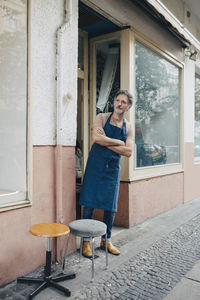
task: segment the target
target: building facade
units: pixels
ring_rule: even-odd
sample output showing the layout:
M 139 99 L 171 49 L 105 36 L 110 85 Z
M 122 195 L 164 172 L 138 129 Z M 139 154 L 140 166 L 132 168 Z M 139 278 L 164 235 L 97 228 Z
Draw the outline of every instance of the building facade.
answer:
M 200 197 L 200 190 L 198 180 L 200 172 L 200 25 L 198 1 L 123 0 L 45 0 L 0 0 L 0 134 L 1 138 L 0 157 L 1 166 L 0 177 L 0 220 L 2 228 L 0 262 L 0 284 L 3 284 L 29 272 L 44 264 L 46 245 L 44 239 L 34 237 L 29 234 L 29 227 L 34 224 L 45 222 L 58 222 L 66 224 L 75 219 L 81 217 L 81 209 L 78 204 L 81 182 L 91 143 L 90 132 L 96 113 L 111 111 L 113 96 L 118 89 L 127 89 L 134 95 L 135 103 L 126 116 L 135 129 L 134 144 L 134 152 L 130 160 L 123 157 L 118 209 L 114 224 L 125 227 L 129 227 L 186 202 Z M 54 246 L 55 258 L 59 259 L 64 239 L 60 239 Z M 75 239 L 70 242 L 70 251 L 75 250 Z M 96 217 L 101 219 L 101 211 L 96 211 Z

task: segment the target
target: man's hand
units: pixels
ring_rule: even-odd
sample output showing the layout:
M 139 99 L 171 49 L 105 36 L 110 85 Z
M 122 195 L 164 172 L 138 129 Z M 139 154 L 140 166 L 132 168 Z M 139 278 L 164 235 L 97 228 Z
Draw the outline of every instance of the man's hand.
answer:
M 128 157 L 130 157 L 132 155 L 133 147 L 133 142 L 132 140 L 128 140 L 125 142 L 127 143 L 121 146 L 108 146 L 107 148 L 118 154 Z

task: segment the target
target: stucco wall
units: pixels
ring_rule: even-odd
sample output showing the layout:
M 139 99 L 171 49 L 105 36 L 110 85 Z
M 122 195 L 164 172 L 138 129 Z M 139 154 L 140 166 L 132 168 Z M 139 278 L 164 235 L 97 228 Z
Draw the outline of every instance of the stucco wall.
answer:
M 59 27 L 64 21 L 64 0 L 31 0 L 29 7 L 29 82 L 28 89 L 29 101 L 29 146 L 32 148 L 29 170 L 31 190 L 31 206 L 1 213 L 0 220 L 3 231 L 1 235 L 0 270 L 0 285 L 15 279 L 20 275 L 24 275 L 45 263 L 45 255 L 47 242 L 45 238 L 35 237 L 28 232 L 31 225 L 42 222 L 56 222 L 56 175 L 55 171 L 56 163 L 55 147 L 56 141 L 56 95 L 57 91 L 56 70 L 56 32 Z M 69 147 L 62 147 L 62 164 L 63 168 L 62 177 L 62 195 L 63 223 L 66 224 L 75 219 L 76 208 L 75 191 L 75 155 L 76 127 L 76 88 L 77 80 L 76 76 L 78 27 L 77 28 L 78 16 L 78 1 L 73 0 L 72 10 L 73 14 L 71 25 L 66 28 L 63 40 L 63 88 L 61 96 L 63 107 L 62 117 L 63 119 L 63 144 Z M 75 248 L 75 240 L 71 239 L 70 249 Z M 70 95 L 67 108 L 65 105 L 67 93 L 71 94 Z M 38 145 L 33 147 L 31 145 Z
M 184 173 L 180 173 L 141 180 L 129 183 L 120 183 L 120 189 L 118 203 L 118 211 L 115 218 L 115 224 L 118 226 L 130 227 L 142 222 L 149 218 L 150 218 L 168 210 L 184 202 Z
M 18 209 L 7 212 L 1 213 L 1 225 L 4 229 L 1 235 L 0 270 L 0 284 L 14 279 L 18 276 L 33 270 L 40 265 L 44 263 L 46 244 L 45 239 L 33 237 L 29 232 L 30 226 L 36 223 L 45 222 L 50 222 L 54 221 L 54 191 L 55 179 L 53 175 L 54 167 L 52 163 L 54 156 L 54 152 L 53 148 L 46 147 L 45 150 L 41 148 L 39 151 L 33 151 L 33 156 L 34 166 L 33 171 L 36 176 L 34 176 L 33 193 L 33 203 L 32 207 Z M 46 171 L 46 165 L 50 166 Z
M 187 142 L 189 143 L 185 143 L 185 155 L 184 174 L 184 201 L 186 202 L 200 197 L 200 189 L 199 185 L 200 171 L 200 163 L 195 163 L 194 156 L 194 145 L 195 144 Z
M 18 276 L 26 274 L 40 266 L 45 264 L 45 257 L 47 242 L 46 238 L 32 236 L 29 232 L 30 225 L 31 226 L 38 223 L 49 222 L 55 222 L 55 208 L 56 204 L 55 199 L 55 146 L 48 146 L 42 147 L 35 146 L 33 150 L 33 193 L 32 206 L 28 207 L 1 213 L 0 218 L 2 231 L 1 236 L 0 267 L 0 285 L 15 279 Z M 62 190 L 63 194 L 62 203 L 63 201 L 63 223 L 67 224 L 75 219 L 76 208 L 75 191 L 75 151 L 74 147 L 63 147 L 63 182 L 64 182 Z M 69 251 L 75 248 L 75 239 L 69 239 L 71 240 Z M 65 241 L 63 238 L 59 238 L 59 242 L 62 247 Z
M 184 147 L 183 151 L 184 157 L 184 202 L 200 197 L 199 181 L 200 175 L 200 163 L 195 162 L 194 151 L 194 131 L 195 123 L 194 125 L 195 115 L 195 110 L 194 112 L 195 106 L 195 65 L 199 66 L 199 62 L 197 63 L 191 60 L 187 59 L 185 60 L 184 75 Z
M 157 215 L 174 207 L 184 202 L 184 194 L 184 180 L 183 182 L 184 177 L 183 173 L 176 174 L 143 180 L 138 182 L 132 182 L 129 187 L 129 212 L 130 226 L 140 223 L 147 219 Z
M 161 2 L 178 18 L 181 23 L 183 23 L 186 28 L 198 39 L 200 39 L 200 24 L 199 17 L 195 11 L 191 11 L 191 9 L 188 4 L 185 3 L 185 1 L 179 0 L 173 1 L 175 0 L 162 0 Z M 189 11 L 189 16 L 188 14 Z
M 104 0 L 100 1 L 96 0 L 83 0 L 87 3 L 91 3 L 96 7 L 101 9 L 106 11 L 104 12 L 109 16 L 111 16 L 125 26 L 131 26 L 135 30 L 149 39 L 161 48 L 166 51 L 168 51 L 174 55 L 183 62 L 183 58 L 184 60 L 182 49 L 179 42 L 166 30 L 155 22 L 148 16 L 144 13 L 136 6 L 132 2 L 128 0 L 112 0 L 108 1 Z
M 57 44 L 56 33 L 58 29 L 64 22 L 64 0 L 33 0 L 30 6 L 30 17 L 31 19 L 29 40 L 30 58 L 29 70 L 30 74 L 30 89 L 29 93 L 32 117 L 32 143 L 35 145 L 56 145 L 56 123 L 57 118 L 56 113 L 57 82 L 56 77 L 56 58 Z M 78 29 L 78 0 L 72 0 L 72 16 L 71 23 L 66 26 L 63 35 L 63 47 L 61 55 L 63 59 L 62 69 L 63 75 L 62 79 L 63 89 L 61 92 L 62 120 L 62 129 L 63 134 L 62 145 L 75 145 L 76 141 L 76 113 L 77 77 L 77 51 Z M 67 98 L 67 94 L 71 96 Z
M 184 124 L 184 141 L 187 142 L 194 142 L 194 105 L 195 97 L 194 93 L 195 85 L 195 62 L 187 58 L 185 61 L 184 72 L 184 78 L 183 93 L 184 109 L 183 114 L 184 112 L 184 120 L 183 118 Z

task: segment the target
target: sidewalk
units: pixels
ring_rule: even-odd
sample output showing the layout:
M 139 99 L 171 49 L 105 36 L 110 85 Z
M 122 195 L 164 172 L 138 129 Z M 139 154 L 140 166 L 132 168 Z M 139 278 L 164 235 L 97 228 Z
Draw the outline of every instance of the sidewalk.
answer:
M 75 279 L 62 282 L 62 285 L 68 287 L 71 291 L 71 296 L 67 299 L 80 300 L 78 299 L 105 300 L 126 300 L 130 299 L 151 300 L 161 299 L 168 300 L 200 300 L 200 199 L 196 199 L 162 214 L 134 227 L 130 229 L 114 228 L 112 241 L 116 246 L 120 248 L 121 256 L 113 256 L 109 254 L 109 269 L 105 271 L 105 253 L 99 247 L 99 240 L 95 239 L 96 245 L 96 253 L 99 257 L 95 259 L 95 281 L 90 284 L 91 268 L 91 260 L 82 257 L 80 263 L 78 252 L 69 255 L 65 270 L 66 273 L 74 272 L 77 274 Z M 11 300 L 21 300 L 28 299 L 28 294 L 34 290 L 36 286 L 23 284 L 17 284 L 15 281 L 5 286 L 0 288 L 0 299 Z M 63 300 L 68 298 L 50 288 L 48 288 L 34 298 L 36 300 Z M 40 268 L 31 275 L 37 276 L 41 275 L 44 268 Z M 59 272 L 59 266 L 53 265 L 55 272 Z

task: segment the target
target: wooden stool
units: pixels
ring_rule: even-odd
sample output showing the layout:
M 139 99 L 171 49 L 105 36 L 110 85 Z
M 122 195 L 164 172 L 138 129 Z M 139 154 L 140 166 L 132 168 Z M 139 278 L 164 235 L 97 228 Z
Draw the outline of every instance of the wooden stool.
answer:
M 48 244 L 46 254 L 46 259 L 45 272 L 44 277 L 40 278 L 24 277 L 18 277 L 17 282 L 25 283 L 23 282 L 32 283 L 41 283 L 39 287 L 29 295 L 29 299 L 31 299 L 35 296 L 41 291 L 50 286 L 55 288 L 63 292 L 66 296 L 70 296 L 71 292 L 66 288 L 56 283 L 58 282 L 66 280 L 75 278 L 75 274 L 68 274 L 70 275 L 62 274 L 55 277 L 52 277 L 51 272 L 51 265 L 52 243 L 52 238 L 54 237 L 58 237 L 67 235 L 71 232 L 70 231 L 69 227 L 63 224 L 55 223 L 39 223 L 41 224 L 37 224 L 30 227 L 29 231 L 32 235 L 42 237 L 47 237 L 48 239 Z

